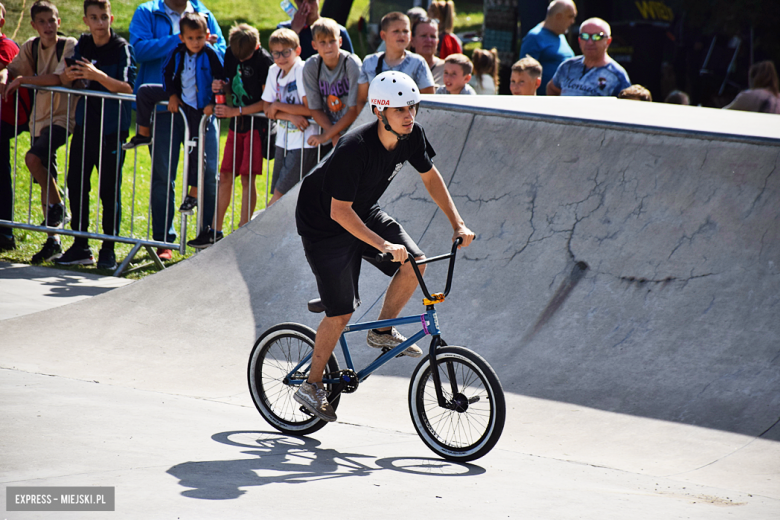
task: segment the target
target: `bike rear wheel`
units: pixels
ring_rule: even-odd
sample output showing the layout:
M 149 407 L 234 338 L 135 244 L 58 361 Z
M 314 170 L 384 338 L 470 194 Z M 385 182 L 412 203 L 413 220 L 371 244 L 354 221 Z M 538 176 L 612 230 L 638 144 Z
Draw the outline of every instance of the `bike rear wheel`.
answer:
M 301 406 L 292 398 L 299 386 L 289 384 L 284 381 L 288 374 L 314 349 L 315 331 L 308 327 L 294 323 L 283 323 L 270 328 L 261 335 L 253 347 L 248 364 L 248 381 L 250 393 L 257 409 L 268 423 L 281 432 L 292 435 L 307 435 L 324 427 L 328 423 L 301 410 Z M 331 405 L 335 411 L 339 403 L 340 395 L 334 395 L 332 385 L 326 385 Z M 331 355 L 326 372 L 334 373 L 339 371 L 339 366 L 335 356 Z M 301 372 L 296 375 L 296 379 L 305 379 L 309 373 L 302 370 L 308 370 L 309 362 L 301 368 Z
M 425 444 L 433 451 L 447 460 L 465 462 L 477 459 L 488 453 L 495 445 L 502 434 L 506 415 L 506 405 L 500 381 L 490 365 L 480 355 L 463 347 L 449 346 L 437 350 L 437 367 L 444 397 L 449 407 L 439 407 L 430 361 L 428 356 L 417 366 L 412 376 L 409 389 L 409 410 L 415 429 Z

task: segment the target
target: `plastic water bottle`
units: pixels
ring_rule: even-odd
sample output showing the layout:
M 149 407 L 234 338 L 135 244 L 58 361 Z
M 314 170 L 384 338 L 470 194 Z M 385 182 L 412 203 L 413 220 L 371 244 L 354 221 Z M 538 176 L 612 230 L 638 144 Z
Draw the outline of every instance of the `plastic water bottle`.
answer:
M 297 10 L 291 0 L 283 0 L 280 5 L 282 9 L 286 12 L 291 19 L 294 17 L 297 12 Z

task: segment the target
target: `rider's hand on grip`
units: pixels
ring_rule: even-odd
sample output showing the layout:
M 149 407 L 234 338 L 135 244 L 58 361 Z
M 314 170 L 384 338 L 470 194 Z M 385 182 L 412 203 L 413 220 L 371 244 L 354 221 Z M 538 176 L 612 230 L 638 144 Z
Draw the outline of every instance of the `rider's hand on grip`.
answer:
M 460 239 L 462 244 L 458 244 L 458 248 L 463 247 L 468 247 L 475 237 L 475 233 L 465 226 L 462 226 L 455 230 L 453 236 L 453 240 Z
M 385 255 L 390 255 L 392 261 L 401 263 L 403 264 L 408 258 L 408 253 L 405 246 L 398 244 L 394 244 L 389 242 L 385 242 L 383 247 L 384 251 L 377 256 L 378 261 L 387 261 L 385 260 L 381 260 L 380 257 L 387 258 Z

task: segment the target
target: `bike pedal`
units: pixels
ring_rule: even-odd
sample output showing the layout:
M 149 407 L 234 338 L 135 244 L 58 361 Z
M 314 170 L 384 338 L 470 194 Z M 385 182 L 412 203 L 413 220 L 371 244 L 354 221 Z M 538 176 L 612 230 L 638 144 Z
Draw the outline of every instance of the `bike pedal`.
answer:
M 393 349 L 390 348 L 388 347 L 382 347 L 382 354 L 379 356 L 383 355 Z M 399 358 L 404 356 L 404 353 L 402 352 L 395 356 L 395 358 Z
M 302 405 L 299 409 L 299 411 L 300 411 L 306 415 L 307 415 L 311 417 L 315 417 L 315 415 L 305 407 L 303 406 Z

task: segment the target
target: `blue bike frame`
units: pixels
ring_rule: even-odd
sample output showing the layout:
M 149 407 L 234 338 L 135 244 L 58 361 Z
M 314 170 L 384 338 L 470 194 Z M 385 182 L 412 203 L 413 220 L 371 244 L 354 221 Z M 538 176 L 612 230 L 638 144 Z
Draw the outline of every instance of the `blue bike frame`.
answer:
M 453 244 L 451 253 L 416 261 L 410 253 L 409 259 L 416 275 L 422 291 L 426 298 L 426 313 L 422 314 L 385 320 L 358 323 L 346 326 L 339 340 L 348 369 L 356 373 L 359 383 L 392 359 L 400 354 L 410 346 L 428 335 L 432 336 L 429 355 L 433 369 L 432 373 L 439 405 L 450 408 L 442 393 L 436 358 L 436 348 L 445 343 L 441 339 L 441 332 L 434 304 L 443 301 L 450 291 L 454 269 L 454 264 L 457 248 L 462 242 L 459 237 Z M 356 372 L 346 339 L 347 333 L 414 323 L 422 324 L 422 329 L 402 343 L 381 355 L 371 363 L 360 371 Z M 429 292 L 420 272 L 417 266 L 445 259 L 450 260 L 444 294 L 432 296 Z M 310 362 L 313 352 L 306 356 L 290 371 L 285 379 L 286 384 L 301 385 L 306 380 L 299 376 L 301 368 L 306 366 L 304 374 L 309 372 L 311 366 Z M 323 384 L 337 385 L 342 382 L 342 378 L 323 378 Z M 387 260 L 387 256 L 379 255 L 378 260 Z M 450 377 L 450 381 L 454 381 L 455 377 Z M 452 388 L 454 395 L 457 389 Z
M 434 342 L 441 332 L 438 326 L 438 320 L 435 308 L 431 308 L 424 314 L 385 320 L 359 323 L 346 326 L 339 340 L 348 370 L 356 370 L 345 337 L 347 333 L 386 327 L 421 323 L 423 328 L 398 346 L 384 353 L 362 370 L 356 372 L 360 383 L 374 372 L 407 348 L 427 335 L 434 336 Z M 313 353 L 309 353 L 288 375 L 287 381 L 292 384 L 302 384 L 305 379 L 297 379 L 293 377 L 305 364 L 307 373 L 311 365 L 307 365 L 310 361 Z M 338 384 L 339 379 L 333 379 L 323 378 L 323 384 Z

